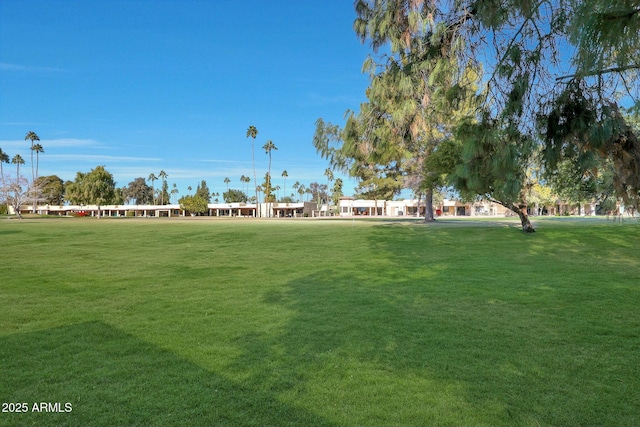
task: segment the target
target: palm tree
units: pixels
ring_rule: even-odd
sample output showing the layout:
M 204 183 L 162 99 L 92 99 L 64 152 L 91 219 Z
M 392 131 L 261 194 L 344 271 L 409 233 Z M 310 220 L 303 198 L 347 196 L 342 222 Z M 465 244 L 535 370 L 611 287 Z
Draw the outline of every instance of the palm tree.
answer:
M 187 188 L 189 192 L 189 196 L 190 194 L 190 193 L 192 190 L 192 186 L 188 186 L 188 188 Z
M 2 185 L 4 188 L 5 184 L 3 169 L 3 163 L 10 163 L 10 159 L 7 153 L 5 153 L 0 147 L 0 176 L 2 180 Z
M 164 170 L 162 170 L 159 172 L 159 176 L 162 180 L 163 178 L 163 185 L 165 181 L 166 183 L 166 177 L 167 179 L 168 175 Z M 164 205 L 164 191 L 161 191 L 161 204 Z M 164 189 L 164 184 L 163 187 Z
M 33 159 L 34 145 L 34 141 L 40 141 L 40 139 L 38 135 L 34 132 L 33 131 L 29 131 L 26 135 L 25 137 L 25 141 L 29 140 L 31 143 L 31 156 L 32 176 L 32 180 L 35 181 L 35 176 Z
M 293 184 L 293 188 L 296 193 L 297 191 L 300 186 L 301 185 L 299 181 L 297 181 Z
M 284 188 L 283 192 L 284 196 L 283 197 L 287 196 L 286 195 L 286 179 L 288 176 L 288 172 L 285 170 L 284 170 L 281 175 L 284 179 Z
M 39 161 L 39 153 L 44 153 L 44 149 L 40 143 L 38 143 L 34 145 L 33 144 L 32 151 L 35 151 L 36 155 L 35 179 L 39 178 L 38 177 Z
M 148 178 L 148 180 L 152 182 L 152 204 L 154 204 L 156 203 L 155 198 L 155 192 L 154 181 L 158 179 L 158 177 L 153 173 L 151 173 Z
M 34 141 L 39 141 L 40 139 L 38 135 L 34 131 L 29 131 L 25 137 L 25 141 L 30 139 L 31 145 L 31 158 L 32 178 L 32 182 L 33 188 L 31 189 L 35 192 L 37 191 L 35 186 L 36 178 L 36 174 L 34 170 L 33 154 L 35 150 L 35 146 Z M 36 213 L 36 199 L 37 193 L 33 193 L 33 213 Z M 42 146 L 39 147 L 42 149 Z
M 173 189 L 171 190 L 171 194 L 174 200 L 174 204 L 175 202 L 176 196 L 173 195 L 177 195 L 179 192 L 179 190 L 177 188 L 177 184 L 175 183 L 173 183 Z
M 262 148 L 266 151 L 264 152 L 269 155 L 269 166 L 268 171 L 270 176 L 271 161 L 272 159 L 272 150 L 277 150 L 277 148 L 271 140 L 268 140 Z
M 255 139 L 258 133 L 258 131 L 256 127 L 252 125 L 248 128 L 247 132 L 246 137 L 251 137 L 252 139 L 252 162 L 253 168 L 254 182 L 257 182 L 254 153 L 254 145 Z M 257 186 L 256 189 L 256 202 L 258 199 L 258 195 Z
M 17 154 L 12 158 L 11 162 L 12 164 L 16 164 L 17 166 L 17 171 L 16 175 L 18 182 L 20 177 L 19 172 L 20 165 L 25 163 L 24 159 L 18 154 Z
M 229 191 L 229 187 L 230 179 L 227 177 L 225 177 L 224 181 L 227 187 L 227 192 Z
M 260 192 L 264 191 L 263 190 L 262 186 L 258 185 L 257 187 L 256 185 L 256 194 L 257 196 Z M 256 198 L 256 201 L 258 205 L 259 203 L 259 198 Z
M 304 194 L 306 189 L 305 186 L 301 184 L 302 185 L 299 185 L 297 192 L 299 193 L 300 197 L 300 201 L 303 201 L 303 194 Z

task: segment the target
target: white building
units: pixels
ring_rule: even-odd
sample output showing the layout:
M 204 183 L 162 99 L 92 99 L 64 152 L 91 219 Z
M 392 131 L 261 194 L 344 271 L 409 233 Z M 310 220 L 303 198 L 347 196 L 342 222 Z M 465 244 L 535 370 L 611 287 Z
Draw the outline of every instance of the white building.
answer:
M 121 217 L 171 217 L 190 216 L 190 212 L 183 210 L 179 204 L 170 204 L 166 205 L 43 205 L 36 206 L 37 214 L 68 216 L 92 216 Z M 256 203 L 209 203 L 205 216 L 230 217 L 256 217 Z M 261 217 L 303 217 L 306 210 L 312 211 L 306 203 L 262 203 L 258 205 Z M 30 204 L 20 207 L 20 213 L 30 213 L 34 210 Z M 11 215 L 14 209 L 9 207 Z
M 425 213 L 425 207 L 424 202 L 416 199 L 395 201 L 354 199 L 350 197 L 345 197 L 340 199 L 339 210 L 341 216 L 391 216 L 395 217 L 400 216 L 423 216 Z M 433 205 L 434 213 L 438 216 L 489 216 L 504 215 L 507 209 L 500 205 L 489 201 L 481 201 L 473 203 L 465 203 L 455 200 L 446 199 L 441 203 Z

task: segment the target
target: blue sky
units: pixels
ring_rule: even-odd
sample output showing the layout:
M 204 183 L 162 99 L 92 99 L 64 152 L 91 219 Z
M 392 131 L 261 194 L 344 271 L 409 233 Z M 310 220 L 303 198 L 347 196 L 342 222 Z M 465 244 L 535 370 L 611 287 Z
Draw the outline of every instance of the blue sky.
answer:
M 29 130 L 38 133 L 45 152 L 40 158 L 40 175 L 56 174 L 65 180 L 73 180 L 77 171 L 86 172 L 102 164 L 113 174 L 120 188 L 136 178 L 166 170 L 170 187 L 176 182 L 181 196 L 204 179 L 212 192 L 226 191 L 225 176 L 231 179 L 230 187 L 241 189 L 240 175 L 253 176 L 251 161 L 251 140 L 245 137 L 249 124 L 257 127 L 259 133 L 254 146 L 259 183 L 267 170 L 269 158 L 261 147 L 271 139 L 279 150 L 273 152 L 272 171 L 274 183 L 283 186 L 281 171 L 288 170 L 287 194 L 296 180 L 306 185 L 313 181 L 327 182 L 323 174 L 329 164 L 317 155 L 311 142 L 317 117 L 340 124 L 347 109 L 357 110 L 364 97 L 369 78 L 360 71 L 370 49 L 358 40 L 352 28 L 355 14 L 351 0 L 289 0 L 267 1 L 207 0 L 0 0 L 0 148 L 11 156 L 19 154 L 29 163 L 29 142 L 23 139 Z M 355 181 L 345 180 L 345 194 L 352 194 Z

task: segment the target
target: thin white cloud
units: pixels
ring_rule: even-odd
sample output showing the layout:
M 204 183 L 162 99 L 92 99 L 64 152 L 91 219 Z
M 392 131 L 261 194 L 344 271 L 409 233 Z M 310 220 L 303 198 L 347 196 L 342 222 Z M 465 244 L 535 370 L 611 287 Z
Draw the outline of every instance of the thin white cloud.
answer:
M 228 168 L 198 169 L 191 168 L 165 169 L 170 178 L 179 179 L 190 179 L 199 181 L 203 179 L 207 180 L 212 179 L 229 177 L 233 181 L 239 181 L 239 177 L 249 172 L 246 168 Z
M 230 160 L 212 159 L 211 159 L 194 159 L 194 161 L 198 162 L 211 163 L 226 164 L 245 165 L 249 163 L 245 161 Z
M 61 138 L 59 139 L 44 139 L 40 140 L 40 143 L 46 151 L 47 148 L 57 148 L 80 147 L 97 147 L 105 145 L 98 141 L 91 139 Z M 0 147 L 5 147 L 19 149 L 29 148 L 30 141 L 20 140 L 0 140 Z
M 54 67 L 42 66 L 35 66 L 20 64 L 4 63 L 0 63 L 0 71 L 13 72 L 40 72 L 51 73 L 64 72 L 65 70 L 58 68 Z
M 96 167 L 100 165 L 105 165 L 107 170 L 113 174 L 115 180 L 120 184 L 125 183 L 137 177 L 142 176 L 146 178 L 149 175 L 151 168 L 148 163 L 150 159 L 129 157 L 105 156 L 49 155 L 47 160 L 54 160 L 43 164 L 41 162 L 40 172 L 40 176 L 49 175 L 58 175 L 64 180 L 73 180 L 77 172 L 88 172 Z M 139 165 L 130 165 L 135 162 Z
M 70 162 L 71 161 L 101 163 L 124 162 L 154 162 L 161 161 L 161 158 L 145 157 L 119 156 L 102 155 L 98 154 L 97 155 L 81 154 L 51 154 L 46 157 L 53 160 Z
M 96 147 L 105 145 L 98 141 L 91 139 L 62 138 L 60 139 L 42 140 L 40 143 L 49 147 L 59 148 L 64 147 Z

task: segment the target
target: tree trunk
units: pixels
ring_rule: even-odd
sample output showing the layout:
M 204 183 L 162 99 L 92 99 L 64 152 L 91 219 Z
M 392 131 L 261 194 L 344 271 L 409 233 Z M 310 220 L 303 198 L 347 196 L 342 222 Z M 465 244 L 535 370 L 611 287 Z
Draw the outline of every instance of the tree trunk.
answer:
M 257 188 L 258 184 L 256 175 L 255 162 L 254 149 L 254 145 L 255 137 L 252 137 L 252 161 L 254 180 L 255 189 L 256 205 L 256 217 L 260 217 L 261 216 L 260 211 L 259 201 Z
M 433 222 L 436 220 L 434 215 L 433 206 L 433 191 L 432 189 L 428 189 L 425 193 L 425 222 Z
M 19 196 L 17 191 L 14 192 L 14 197 L 11 201 L 11 204 L 17 217 L 22 220 L 24 218 L 21 214 L 20 209 Z
M 527 212 L 527 208 L 525 204 L 515 205 L 515 203 L 511 209 L 516 213 L 517 213 L 522 225 L 523 232 L 527 233 L 531 233 L 535 232 L 535 229 L 531 223 Z

